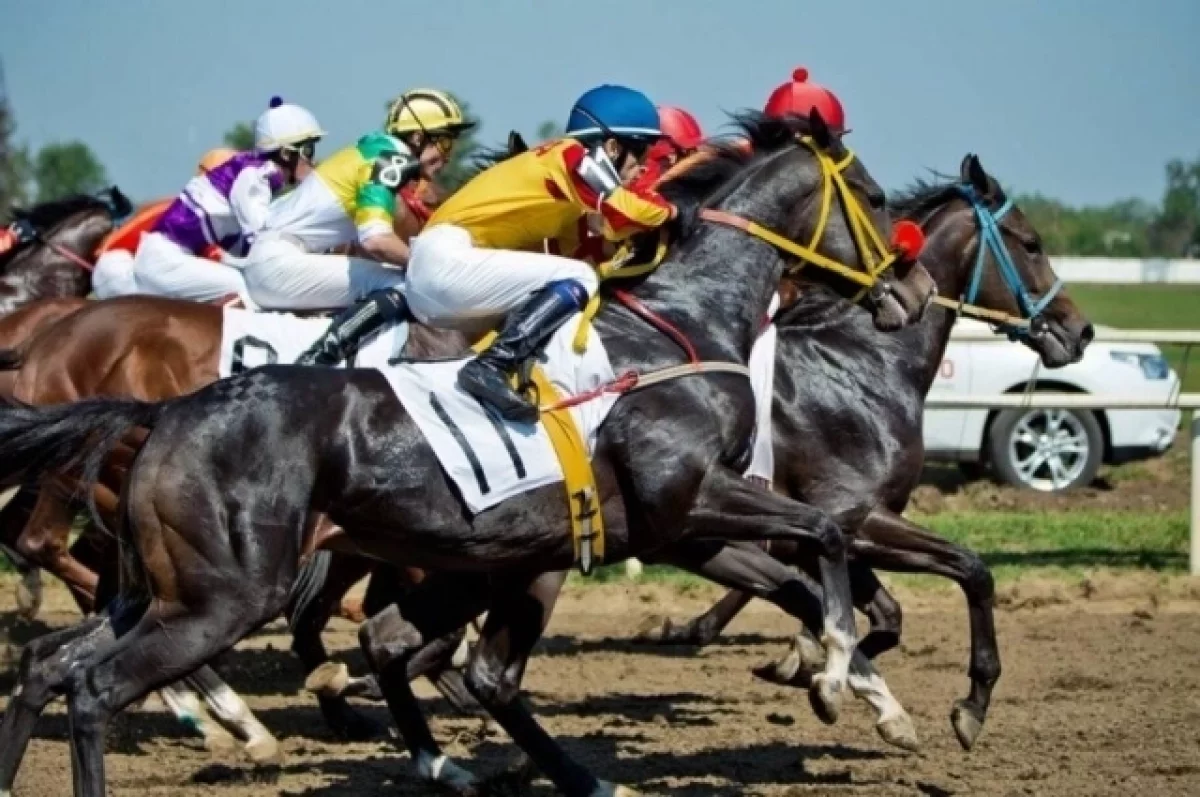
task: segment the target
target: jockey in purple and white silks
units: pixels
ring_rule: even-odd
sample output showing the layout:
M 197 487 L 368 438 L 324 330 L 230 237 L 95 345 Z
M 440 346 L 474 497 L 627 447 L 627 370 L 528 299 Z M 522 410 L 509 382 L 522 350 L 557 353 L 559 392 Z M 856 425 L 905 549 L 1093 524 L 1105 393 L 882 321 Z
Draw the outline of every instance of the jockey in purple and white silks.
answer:
M 324 134 L 313 114 L 298 106 L 286 104 L 276 98 L 255 125 L 255 151 L 238 153 L 223 163 L 192 178 L 140 243 L 134 262 L 135 281 L 139 292 L 208 302 L 236 294 L 247 307 L 253 308 L 238 261 L 265 223 L 270 202 L 286 185 L 297 183 L 311 170 L 315 147 Z

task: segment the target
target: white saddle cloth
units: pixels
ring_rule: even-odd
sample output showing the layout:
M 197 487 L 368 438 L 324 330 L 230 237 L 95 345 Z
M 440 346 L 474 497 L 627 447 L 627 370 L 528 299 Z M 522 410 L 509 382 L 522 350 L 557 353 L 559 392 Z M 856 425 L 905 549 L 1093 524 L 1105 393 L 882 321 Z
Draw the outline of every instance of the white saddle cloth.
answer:
M 544 426 L 508 423 L 457 387 L 457 373 L 469 358 L 435 362 L 405 362 L 389 365 L 402 351 L 408 335 L 408 323 L 385 329 L 368 341 L 355 357 L 355 367 L 374 368 L 381 371 L 430 444 L 444 470 L 455 483 L 470 511 L 480 512 L 525 491 L 563 480 L 563 472 Z M 218 375 L 223 378 L 265 364 L 294 362 L 328 327 L 328 319 L 306 319 L 283 313 L 259 313 L 236 309 L 225 309 Z M 580 322 L 579 315 L 559 329 L 547 345 L 540 360 L 546 376 L 563 396 L 578 395 L 609 383 L 615 378 L 604 345 L 591 328 L 584 354 L 575 353 L 572 343 Z M 569 410 L 592 455 L 598 430 L 616 400 L 616 395 L 602 395 Z

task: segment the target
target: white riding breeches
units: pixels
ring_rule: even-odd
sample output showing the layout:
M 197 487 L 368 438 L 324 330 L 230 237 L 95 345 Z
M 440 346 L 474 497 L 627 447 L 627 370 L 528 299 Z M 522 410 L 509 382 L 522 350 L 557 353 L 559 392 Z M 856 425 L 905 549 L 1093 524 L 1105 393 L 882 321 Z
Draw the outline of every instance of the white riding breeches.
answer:
M 138 292 L 202 302 L 210 302 L 234 294 L 247 301 L 246 284 L 240 271 L 233 267 L 196 256 L 162 234 L 148 232 L 142 238 L 133 262 L 133 270 Z
M 97 259 L 92 275 L 92 287 L 97 298 L 105 299 L 140 293 L 134 272 L 134 256 L 124 249 L 114 249 L 104 253 Z
M 571 279 L 582 285 L 590 298 L 598 289 L 598 279 L 593 268 L 585 262 L 544 253 L 476 248 L 467 230 L 453 225 L 439 225 L 423 232 L 413 240 L 408 275 L 408 298 L 410 309 L 418 320 L 431 325 L 446 327 L 467 326 L 485 319 L 499 319 L 526 302 L 532 294 L 551 282 Z
M 744 475 L 748 477 L 758 477 L 769 483 L 773 482 L 774 470 L 772 415 L 774 384 L 774 373 L 777 345 L 777 327 L 771 322 L 757 339 L 752 348 L 748 364 L 751 374 L 750 378 L 756 406 L 756 428 L 751 463 Z M 776 294 L 769 310 L 769 317 L 773 317 L 778 308 L 780 299 Z
M 243 272 L 251 298 L 263 308 L 281 310 L 331 309 L 348 307 L 374 291 L 389 288 L 404 288 L 406 278 L 401 269 L 387 267 L 376 261 L 342 255 L 308 253 L 298 242 L 266 232 L 255 241 L 246 259 Z

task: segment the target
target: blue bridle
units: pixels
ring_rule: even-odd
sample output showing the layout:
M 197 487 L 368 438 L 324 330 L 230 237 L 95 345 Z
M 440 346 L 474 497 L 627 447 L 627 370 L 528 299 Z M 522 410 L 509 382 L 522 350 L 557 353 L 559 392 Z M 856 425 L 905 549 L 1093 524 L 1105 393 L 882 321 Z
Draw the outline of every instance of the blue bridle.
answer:
M 979 229 L 980 242 L 972 274 L 962 300 L 968 304 L 975 304 L 981 286 L 987 253 L 991 252 L 1000 275 L 1016 301 L 1022 316 L 1032 322 L 1029 327 L 1000 325 L 1011 339 L 1027 336 L 1034 327 L 1033 322 L 1041 317 L 1044 310 L 1064 287 L 1063 281 L 1057 277 L 1051 288 L 1036 301 L 1027 288 L 1016 267 L 1001 233 L 999 222 L 1013 207 L 1012 199 L 1008 199 L 994 212 L 989 209 L 974 187 L 968 184 L 960 184 L 957 188 L 960 195 L 971 204 Z

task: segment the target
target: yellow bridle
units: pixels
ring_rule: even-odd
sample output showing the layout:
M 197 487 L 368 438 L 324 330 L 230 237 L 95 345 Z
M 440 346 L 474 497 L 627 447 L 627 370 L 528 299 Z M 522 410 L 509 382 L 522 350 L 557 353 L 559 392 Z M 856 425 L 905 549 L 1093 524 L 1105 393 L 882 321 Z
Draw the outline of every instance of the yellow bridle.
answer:
M 797 137 L 798 143 L 810 150 L 816 159 L 822 175 L 821 201 L 818 219 L 809 243 L 803 245 L 743 217 L 722 211 L 703 209 L 699 218 L 739 229 L 798 259 L 785 270 L 793 275 L 809 264 L 833 272 L 861 286 L 862 290 L 852 300 L 857 301 L 880 280 L 880 276 L 897 260 L 897 254 L 891 250 L 862 206 L 854 195 L 843 174 L 856 158 L 852 150 L 836 161 L 809 136 Z M 862 271 L 819 253 L 816 248 L 824 237 L 832 212 L 836 192 L 862 262 Z M 628 245 L 624 246 L 609 260 L 595 267 L 601 282 L 639 277 L 654 271 L 667 256 L 668 239 L 665 229 L 660 235 L 653 258 L 643 263 L 632 263 L 635 253 Z M 584 318 L 574 340 L 574 348 L 581 353 L 585 347 L 588 325 L 598 310 L 600 300 L 598 295 L 592 298 L 583 312 Z

